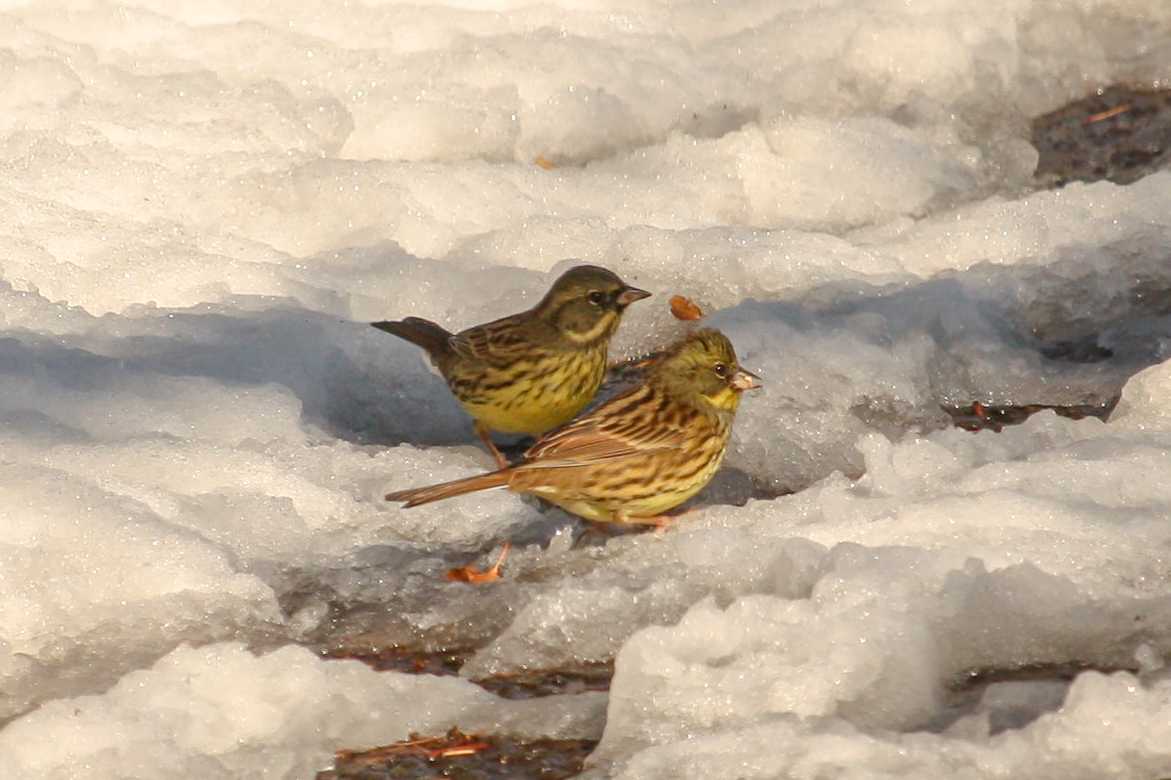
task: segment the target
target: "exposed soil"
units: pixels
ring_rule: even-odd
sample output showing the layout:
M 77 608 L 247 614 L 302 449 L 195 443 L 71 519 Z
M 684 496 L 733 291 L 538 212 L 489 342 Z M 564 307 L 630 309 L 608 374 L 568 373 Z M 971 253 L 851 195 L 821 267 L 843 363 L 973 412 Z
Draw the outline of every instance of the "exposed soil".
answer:
M 607 691 L 613 672 L 613 662 L 607 662 L 572 668 L 540 669 L 469 680 L 504 699 L 525 699 L 560 694 L 572 694 L 590 691 Z M 440 676 L 457 676 L 463 665 L 475 651 L 471 648 L 431 650 L 431 651 L 394 646 L 385 648 L 349 647 L 334 647 L 323 653 L 324 657 L 359 660 L 378 671 L 394 671 L 412 674 L 428 674 Z
M 470 649 L 428 651 L 395 646 L 376 648 L 350 646 L 334 647 L 322 654 L 327 658 L 359 660 L 377 671 L 393 671 L 411 674 L 427 674 L 439 676 L 457 676 L 460 670 L 474 651 Z
M 1090 182 L 1105 179 L 1120 184 L 1131 183 L 1171 163 L 1171 90 L 1150 90 L 1114 85 L 1034 119 L 1032 125 L 1032 142 L 1040 155 L 1035 177 L 1043 187 L 1060 187 L 1072 181 Z
M 433 778 L 451 778 L 461 780 L 561 780 L 580 773 L 585 759 L 597 743 L 584 740 L 540 740 L 524 742 L 495 736 L 466 735 L 454 729 L 443 737 L 423 738 L 412 735 L 410 740 L 365 751 L 338 751 L 334 769 L 317 773 L 317 780 L 423 780 Z
M 954 425 L 972 431 L 988 430 L 999 431 L 1005 426 L 1020 424 L 1036 413 L 1050 408 L 1058 415 L 1072 419 L 1082 419 L 1086 417 L 1094 417 L 1105 420 L 1113 410 L 1118 401 L 1117 397 L 1101 405 L 1052 406 L 1039 404 L 1020 406 L 988 406 L 978 402 L 960 407 L 942 407 L 951 415 Z

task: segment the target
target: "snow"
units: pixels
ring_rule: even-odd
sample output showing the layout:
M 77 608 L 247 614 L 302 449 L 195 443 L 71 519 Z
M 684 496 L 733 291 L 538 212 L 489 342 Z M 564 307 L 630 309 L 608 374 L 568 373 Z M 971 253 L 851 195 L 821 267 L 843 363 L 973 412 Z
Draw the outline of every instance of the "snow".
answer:
M 708 777 L 733 768 L 737 777 L 752 779 L 786 776 L 887 777 L 930 778 L 944 776 L 966 778 L 998 777 L 1078 778 L 1158 776 L 1166 771 L 1167 707 L 1171 689 L 1166 679 L 1144 687 L 1126 672 L 1107 676 L 1087 671 L 1072 684 L 1059 711 L 1045 714 L 1023 729 L 974 740 L 969 734 L 941 735 L 924 732 L 872 735 L 840 723 L 820 724 L 820 729 L 793 718 L 744 728 L 735 738 L 706 735 L 665 748 L 652 748 L 638 754 L 618 778 Z M 985 706 L 979 716 L 989 718 L 994 706 Z M 1138 721 L 1151 727 L 1131 728 Z
M 1171 774 L 1171 573 L 1171 319 L 1168 315 L 1171 171 L 1124 186 L 1101 182 L 1035 192 L 1028 119 L 1110 83 L 1166 84 L 1171 77 L 1171 6 L 1157 0 L 712 3 L 522 3 L 132 2 L 45 0 L 0 9 L 0 711 L 0 752 L 8 777 L 307 777 L 339 748 L 367 747 L 446 728 L 601 740 L 588 769 L 595 777 L 1150 777 Z M 386 491 L 467 475 L 490 466 L 464 415 L 416 349 L 366 325 L 413 313 L 459 328 L 528 307 L 574 261 L 602 263 L 656 296 L 631 308 L 614 349 L 636 355 L 679 334 L 664 302 L 675 292 L 696 298 L 766 385 L 743 403 L 727 463 L 695 512 L 666 534 L 597 536 L 563 513 L 496 491 L 404 511 L 383 502 Z M 483 676 L 616 661 L 612 691 L 506 702 L 470 682 Z M 375 672 L 353 661 L 325 660 L 309 648 L 338 644 L 473 649 L 459 679 Z M 950 427 L 945 405 L 1108 404 L 1122 392 L 1109 422 L 1039 413 L 1022 425 L 976 435 Z M 493 559 L 505 540 L 515 545 L 503 582 L 477 587 L 444 580 L 447 567 Z
M 577 738 L 600 716 L 601 694 L 560 697 L 553 707 L 542 707 L 538 722 L 528 702 L 501 702 L 471 683 L 457 679 L 375 672 L 356 661 L 322 662 L 306 649 L 289 646 L 258 657 L 235 642 L 174 650 L 149 668 L 130 673 L 102 695 L 57 699 L 0 732 L 0 749 L 6 757 L 8 770 L 20 776 L 73 777 L 70 767 L 88 766 L 110 777 L 202 776 L 211 778 L 308 776 L 317 768 L 321 755 L 340 742 L 370 747 L 387 740 L 406 739 L 411 732 L 445 732 L 457 720 L 476 728 Z M 47 740 L 55 747 L 48 754 L 43 747 Z

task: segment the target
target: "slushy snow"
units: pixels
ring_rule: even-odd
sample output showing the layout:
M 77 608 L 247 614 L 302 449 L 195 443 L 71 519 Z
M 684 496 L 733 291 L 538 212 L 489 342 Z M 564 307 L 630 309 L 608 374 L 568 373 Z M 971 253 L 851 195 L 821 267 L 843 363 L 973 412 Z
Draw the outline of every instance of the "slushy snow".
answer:
M 1124 186 L 1102 182 L 1035 191 L 1028 119 L 1114 82 L 1154 86 L 1171 82 L 1171 6 L 1162 0 L 1059 0 L 671 3 L 128 2 L 45 0 L 0 9 L 0 709 L 0 762 L 7 778 L 309 777 L 336 751 L 449 729 L 600 740 L 586 773 L 597 778 L 965 777 L 1092 778 L 1171 776 L 1171 550 L 1171 171 Z M 484 493 L 403 512 L 381 500 L 386 491 L 469 475 L 491 465 L 460 409 L 414 347 L 368 327 L 369 321 L 417 314 L 457 329 L 533 305 L 559 271 L 580 261 L 604 264 L 656 296 L 631 308 L 613 351 L 636 356 L 679 335 L 665 300 L 677 292 L 698 300 L 766 386 L 743 403 L 724 472 L 669 534 L 582 538 L 578 520 L 508 494 Z M 460 679 L 376 672 L 354 661 L 326 660 L 310 648 L 359 644 L 474 648 Z M 470 682 L 485 675 L 616 662 L 612 691 L 507 702 Z M 1041 413 L 999 434 L 951 429 L 943 406 L 1109 404 L 1122 395 L 1109 422 Z M 492 558 L 505 540 L 516 545 L 503 582 L 477 588 L 443 579 L 447 567 Z

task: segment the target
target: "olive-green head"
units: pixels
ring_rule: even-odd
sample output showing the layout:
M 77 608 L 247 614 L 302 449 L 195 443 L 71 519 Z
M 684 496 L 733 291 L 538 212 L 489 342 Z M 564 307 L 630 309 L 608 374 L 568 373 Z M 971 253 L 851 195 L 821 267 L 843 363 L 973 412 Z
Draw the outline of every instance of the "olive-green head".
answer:
M 592 265 L 581 265 L 569 269 L 558 278 L 534 310 L 537 316 L 549 323 L 561 336 L 576 344 L 588 344 L 612 337 L 627 306 L 636 301 L 648 297 L 651 293 L 626 284 L 615 274 L 607 269 Z
M 761 387 L 756 376 L 740 367 L 732 344 L 720 331 L 712 329 L 701 329 L 691 334 L 673 347 L 653 368 L 653 381 L 660 383 L 674 397 L 705 407 L 731 412 L 736 411 L 743 391 Z

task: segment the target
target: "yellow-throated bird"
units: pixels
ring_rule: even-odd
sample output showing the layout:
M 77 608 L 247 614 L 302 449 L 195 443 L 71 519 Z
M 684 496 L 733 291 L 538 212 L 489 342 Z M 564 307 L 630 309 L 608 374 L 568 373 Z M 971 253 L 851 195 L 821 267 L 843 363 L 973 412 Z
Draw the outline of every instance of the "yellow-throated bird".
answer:
M 689 335 L 654 364 L 644 384 L 611 399 L 589 413 L 540 439 L 516 466 L 461 480 L 387 494 L 386 500 L 403 502 L 410 507 L 479 490 L 505 486 L 514 492 L 534 494 L 584 518 L 596 521 L 666 524 L 664 513 L 694 496 L 712 479 L 723 458 L 742 391 L 759 387 L 757 377 L 739 367 L 731 342 L 719 331 L 706 328 Z
M 627 306 L 651 294 L 625 284 L 616 274 L 599 266 L 581 265 L 562 273 L 542 300 L 529 310 L 453 334 L 433 322 L 418 317 L 372 323 L 376 327 L 411 342 L 424 349 L 447 382 L 454 396 L 475 421 L 475 430 L 502 468 L 508 463 L 491 441 L 489 430 L 537 436 L 570 420 L 591 401 L 605 376 L 609 343 Z

